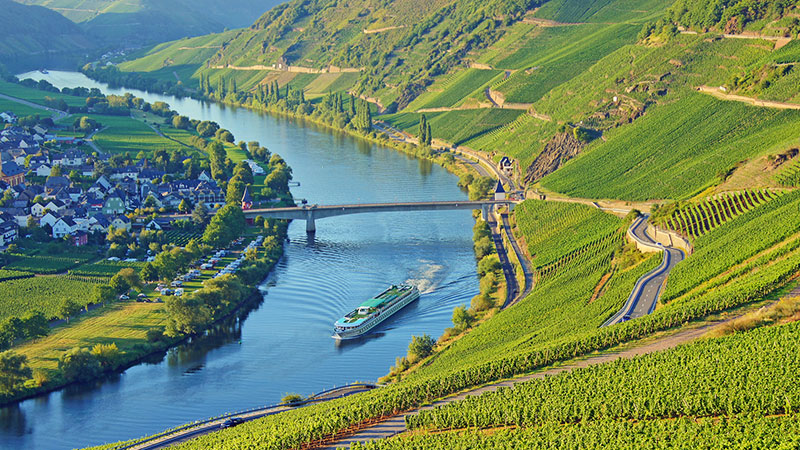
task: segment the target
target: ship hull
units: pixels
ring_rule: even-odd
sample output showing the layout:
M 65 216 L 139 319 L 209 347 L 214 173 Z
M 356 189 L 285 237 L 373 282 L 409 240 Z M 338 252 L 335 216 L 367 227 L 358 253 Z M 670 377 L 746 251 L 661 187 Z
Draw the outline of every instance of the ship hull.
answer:
M 380 315 L 369 320 L 357 327 L 349 330 L 337 332 L 335 331 L 331 338 L 339 340 L 355 339 L 363 336 L 406 306 L 419 298 L 419 292 L 415 290 L 414 291 L 391 306 L 384 311 L 382 311 Z

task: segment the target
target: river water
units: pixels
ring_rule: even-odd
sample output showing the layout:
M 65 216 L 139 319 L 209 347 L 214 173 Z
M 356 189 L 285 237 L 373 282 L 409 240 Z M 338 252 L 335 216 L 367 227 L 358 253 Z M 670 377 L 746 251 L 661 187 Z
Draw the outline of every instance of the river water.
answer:
M 275 403 L 286 393 L 309 394 L 355 381 L 375 380 L 388 372 L 396 357 L 405 354 L 412 335 L 440 335 L 450 324 L 452 308 L 468 301 L 478 292 L 471 238 L 473 221 L 468 211 L 444 211 L 351 215 L 318 220 L 316 236 L 307 237 L 303 221 L 291 224 L 285 256 L 262 286 L 263 300 L 246 318 L 220 328 L 205 339 L 169 351 L 165 357 L 130 368 L 122 374 L 90 385 L 76 386 L 0 409 L 0 449 L 67 449 L 133 438 L 226 412 Z M 298 121 L 215 104 L 158 95 L 127 89 L 110 89 L 78 73 L 53 71 L 46 75 L 34 72 L 20 76 L 47 80 L 58 87 L 97 87 L 110 94 L 130 92 L 151 102 L 163 100 L 181 114 L 195 119 L 216 121 L 242 141 L 256 140 L 285 158 L 301 186 L 291 188 L 295 197 L 308 199 L 310 203 L 329 204 L 467 199 L 456 185 L 457 178 L 440 167 L 385 148 Z M 330 337 L 333 321 L 391 283 L 415 282 L 424 295 L 363 339 L 339 345 Z

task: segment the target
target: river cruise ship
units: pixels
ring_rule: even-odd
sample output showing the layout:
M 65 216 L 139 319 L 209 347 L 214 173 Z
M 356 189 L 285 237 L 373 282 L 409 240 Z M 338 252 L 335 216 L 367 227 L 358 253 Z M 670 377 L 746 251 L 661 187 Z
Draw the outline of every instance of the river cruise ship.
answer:
M 342 340 L 356 338 L 365 334 L 408 304 L 419 298 L 419 292 L 416 287 L 409 285 L 393 285 L 373 298 L 362 303 L 354 310 L 335 322 L 333 338 Z

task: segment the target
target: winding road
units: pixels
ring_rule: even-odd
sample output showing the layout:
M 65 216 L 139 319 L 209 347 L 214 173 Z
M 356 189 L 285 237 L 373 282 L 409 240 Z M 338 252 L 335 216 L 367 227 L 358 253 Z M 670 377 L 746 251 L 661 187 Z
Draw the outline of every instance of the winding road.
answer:
M 662 263 L 656 268 L 647 273 L 638 280 L 624 306 L 602 326 L 608 326 L 647 315 L 654 311 L 662 290 L 670 271 L 684 258 L 684 251 L 673 247 L 667 247 L 653 240 L 647 233 L 647 216 L 641 216 L 634 221 L 629 230 L 633 239 L 647 246 L 660 249 L 663 254 Z

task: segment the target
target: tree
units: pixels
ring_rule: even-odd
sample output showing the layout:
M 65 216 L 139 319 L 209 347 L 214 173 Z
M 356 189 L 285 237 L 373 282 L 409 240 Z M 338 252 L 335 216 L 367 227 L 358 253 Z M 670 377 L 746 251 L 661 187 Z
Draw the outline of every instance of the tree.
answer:
M 233 171 L 233 177 L 239 177 L 244 183 L 249 185 L 254 183 L 254 177 L 252 171 L 249 164 L 244 161 L 242 161 L 236 165 Z
M 490 255 L 484 257 L 479 261 L 477 269 L 479 274 L 482 276 L 490 272 L 494 272 L 499 271 L 502 267 L 500 263 L 498 258 Z
M 111 280 L 111 286 L 114 287 L 113 281 L 117 277 L 123 280 L 129 286 L 124 290 L 126 291 L 131 288 L 142 288 L 142 283 L 137 272 L 132 268 L 123 268 L 118 271 Z
M 205 226 L 208 220 L 208 211 L 203 201 L 197 203 L 192 211 L 192 221 L 198 226 Z
M 188 129 L 190 125 L 189 118 L 186 116 L 179 115 L 175 115 L 172 119 L 172 125 L 174 128 L 181 129 Z
M 182 213 L 187 213 L 191 210 L 191 206 L 188 201 L 184 198 L 185 199 L 182 199 L 178 207 L 178 210 Z
M 62 176 L 62 167 L 59 165 L 54 165 L 51 169 L 51 171 L 49 177 L 55 177 Z
M 108 285 L 96 285 L 94 288 L 94 302 L 100 304 L 104 304 L 113 301 L 116 297 L 116 290 L 112 286 Z
M 158 207 L 158 204 L 156 200 L 152 195 L 148 195 L 148 196 L 145 200 L 144 205 L 143 203 L 144 208 L 154 208 Z
M 32 339 L 48 335 L 50 330 L 49 323 L 44 313 L 40 311 L 30 311 L 23 315 L 20 320 L 22 325 L 23 338 Z
M 455 328 L 459 331 L 463 331 L 470 327 L 474 319 L 466 309 L 465 305 L 461 305 L 453 309 L 452 321 Z
M 436 341 L 430 336 L 425 334 L 421 336 L 412 336 L 412 340 L 409 346 L 408 354 L 412 364 L 431 355 Z
M 143 267 L 140 274 L 141 279 L 148 281 L 154 281 L 158 280 L 158 273 L 154 266 L 151 262 L 147 262 Z
M 100 374 L 101 370 L 100 362 L 88 349 L 75 347 L 63 353 L 59 359 L 58 367 L 68 381 L 88 381 Z
M 59 306 L 57 315 L 59 319 L 63 319 L 69 322 L 69 319 L 80 311 L 82 307 L 72 299 L 65 298 Z
M 10 350 L 0 353 L 0 391 L 9 394 L 14 392 L 21 387 L 24 382 L 32 376 L 32 371 L 27 365 L 27 357 L 24 355 L 20 355 Z
M 228 244 L 239 235 L 241 231 L 245 226 L 245 218 L 240 206 L 241 205 L 229 204 L 220 209 L 213 217 L 206 228 L 203 238 L 204 242 L 214 247 L 222 247 Z
M 233 177 L 228 184 L 226 196 L 226 203 L 233 205 L 241 205 L 242 200 L 246 186 L 246 184 L 238 177 Z
M 121 353 L 115 343 L 109 344 L 97 344 L 92 348 L 91 353 L 97 360 L 101 367 L 101 368 L 106 370 L 115 368 L 120 360 Z
M 418 133 L 418 139 L 420 145 L 424 145 L 428 142 L 427 133 L 429 129 L 427 125 L 427 118 L 423 113 L 420 117 Z
M 185 334 L 193 334 L 199 331 L 211 319 L 211 313 L 207 306 L 200 304 L 191 297 L 181 297 L 169 296 L 165 302 L 165 308 L 167 313 L 168 319 L 164 334 L 169 337 L 176 337 Z

